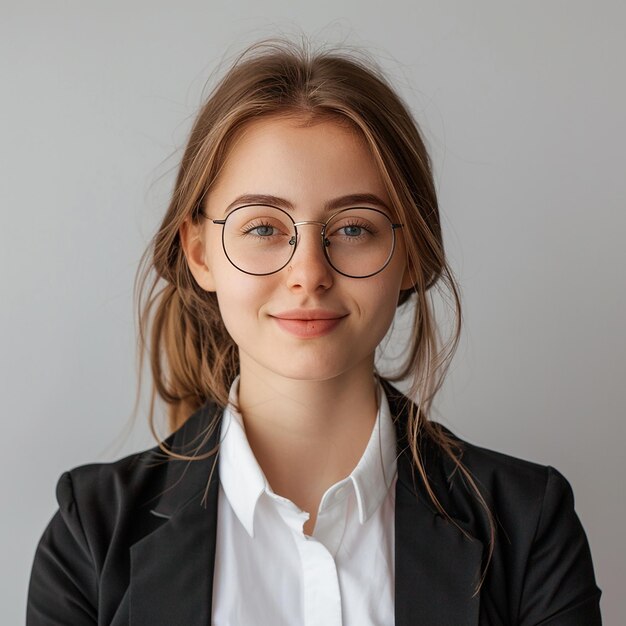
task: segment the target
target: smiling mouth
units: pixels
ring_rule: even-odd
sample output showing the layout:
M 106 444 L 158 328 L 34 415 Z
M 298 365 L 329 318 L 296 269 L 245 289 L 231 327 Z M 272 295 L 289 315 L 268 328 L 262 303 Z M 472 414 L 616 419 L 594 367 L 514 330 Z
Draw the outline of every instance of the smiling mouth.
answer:
M 333 331 L 342 321 L 348 315 L 343 315 L 332 312 L 320 311 L 295 311 L 280 313 L 272 317 L 280 328 L 290 334 L 300 338 L 314 338 L 323 336 Z

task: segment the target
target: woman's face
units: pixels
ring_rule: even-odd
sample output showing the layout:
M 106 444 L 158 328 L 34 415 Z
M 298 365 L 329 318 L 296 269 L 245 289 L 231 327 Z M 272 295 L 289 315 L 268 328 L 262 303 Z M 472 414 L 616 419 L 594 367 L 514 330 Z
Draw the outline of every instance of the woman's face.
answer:
M 190 268 L 201 287 L 216 293 L 224 323 L 239 348 L 242 377 L 253 370 L 259 375 L 304 380 L 325 380 L 359 372 L 371 376 L 376 348 L 386 333 L 393 319 L 400 289 L 409 287 L 401 229 L 397 232 L 395 253 L 386 268 L 374 276 L 356 279 L 343 276 L 331 268 L 323 253 L 319 225 L 298 226 L 299 239 L 296 251 L 288 265 L 272 275 L 256 276 L 241 272 L 229 262 L 222 248 L 222 226 L 204 220 L 202 249 L 195 256 L 187 251 Z M 308 220 L 323 222 L 338 209 L 358 205 L 379 209 L 389 214 L 390 201 L 372 155 L 360 135 L 332 120 L 306 125 L 300 119 L 274 117 L 250 123 L 237 137 L 203 210 L 211 219 L 222 219 L 238 206 L 252 202 L 249 196 L 273 196 L 272 204 L 285 208 L 296 222 Z M 357 201 L 347 196 L 370 195 L 369 201 Z M 323 208 L 332 203 L 334 207 L 331 211 Z

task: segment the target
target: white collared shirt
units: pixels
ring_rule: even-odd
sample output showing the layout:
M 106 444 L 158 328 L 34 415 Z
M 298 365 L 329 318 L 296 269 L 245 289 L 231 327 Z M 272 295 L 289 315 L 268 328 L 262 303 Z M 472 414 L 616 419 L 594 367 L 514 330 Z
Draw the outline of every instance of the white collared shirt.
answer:
M 219 457 L 220 490 L 219 494 L 212 623 L 217 626 L 359 626 L 392 624 L 394 620 L 394 532 L 395 486 L 397 475 L 395 430 L 384 391 L 379 388 L 380 406 L 370 439 L 360 460 L 350 475 L 327 489 L 321 500 L 312 537 L 304 535 L 303 526 L 310 516 L 291 501 L 273 492 L 248 443 L 241 415 L 229 404 L 223 416 Z M 237 397 L 238 383 L 236 379 L 231 389 L 231 401 Z

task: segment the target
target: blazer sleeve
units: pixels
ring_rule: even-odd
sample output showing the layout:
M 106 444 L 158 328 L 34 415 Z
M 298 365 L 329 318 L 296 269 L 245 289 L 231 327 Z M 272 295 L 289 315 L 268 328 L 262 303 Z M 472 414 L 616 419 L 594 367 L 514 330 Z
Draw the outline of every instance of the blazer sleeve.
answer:
M 519 626 L 601 626 L 599 602 L 601 591 L 596 585 L 589 545 L 581 524 L 575 512 L 573 492 L 567 480 L 554 468 L 548 467 L 548 474 L 540 516 L 529 556 L 523 588 Z
M 97 578 L 88 542 L 81 521 L 74 494 L 71 474 L 67 472 L 61 476 L 57 485 L 57 497 L 59 509 L 50 522 L 38 545 L 31 574 L 28 596 L 26 626 L 58 626 L 72 624 L 72 626 L 91 626 L 97 623 Z

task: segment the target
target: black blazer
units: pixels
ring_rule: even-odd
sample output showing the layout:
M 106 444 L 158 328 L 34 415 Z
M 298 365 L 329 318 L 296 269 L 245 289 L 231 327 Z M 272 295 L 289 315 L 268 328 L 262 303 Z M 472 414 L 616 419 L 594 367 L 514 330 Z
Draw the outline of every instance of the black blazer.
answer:
M 474 591 L 489 546 L 488 523 L 480 506 L 448 459 L 426 438 L 419 442 L 422 455 L 434 492 L 458 526 L 436 512 L 410 461 L 403 435 L 406 418 L 404 398 L 390 386 L 386 386 L 392 412 L 396 417 L 399 451 L 395 519 L 395 624 L 427 626 L 595 626 L 601 624 L 599 605 L 600 591 L 596 586 L 588 543 L 576 513 L 571 489 L 565 478 L 555 470 L 461 442 L 464 463 L 485 491 L 498 524 L 495 548 L 486 579 L 478 595 Z M 37 550 L 31 576 L 27 614 L 27 626 L 61 625 L 204 626 L 210 625 L 217 520 L 218 484 L 217 465 L 209 480 L 215 457 L 200 462 L 164 461 L 155 449 L 110 464 L 85 465 L 62 475 L 57 486 L 59 509 L 44 533 Z M 176 451 L 195 443 L 216 409 L 207 403 L 167 440 Z M 214 434 L 203 449 L 209 450 L 217 441 Z M 265 626 L 262 615 L 257 624 Z

